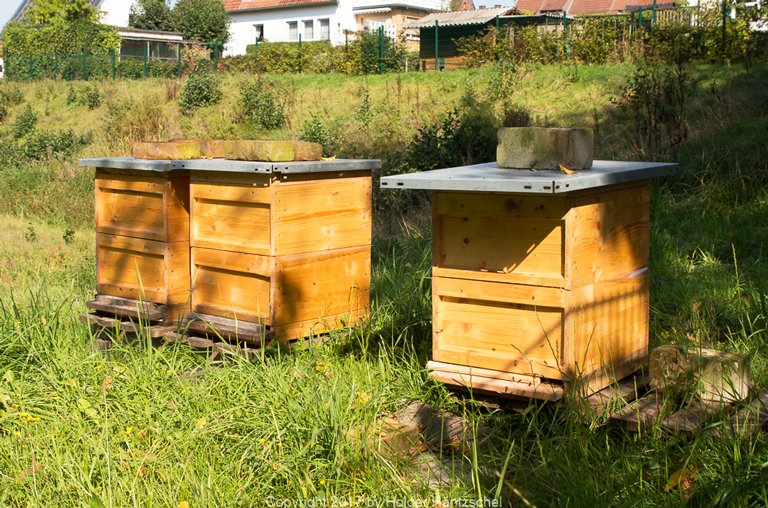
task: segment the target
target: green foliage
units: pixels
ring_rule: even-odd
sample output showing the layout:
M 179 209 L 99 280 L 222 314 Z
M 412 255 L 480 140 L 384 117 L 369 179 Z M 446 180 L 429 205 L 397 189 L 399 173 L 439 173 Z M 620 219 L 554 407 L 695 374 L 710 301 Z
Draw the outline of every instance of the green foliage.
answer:
M 129 18 L 129 28 L 149 30 L 174 31 L 174 25 L 172 15 L 167 0 L 137 0 L 131 7 Z
M 87 106 L 89 110 L 93 110 L 101 104 L 102 95 L 97 86 L 83 88 L 77 90 L 70 84 L 66 101 L 67 105 L 74 104 Z
M 323 148 L 323 157 L 330 157 L 335 155 L 339 148 L 341 141 L 341 136 L 339 132 L 330 130 L 325 127 L 320 119 L 316 115 L 305 121 L 300 137 L 300 140 L 322 144 Z
M 60 131 L 40 131 L 28 136 L 23 146 L 23 152 L 26 158 L 34 160 L 48 160 L 54 157 L 61 156 L 66 156 L 71 154 L 84 144 L 83 138 L 75 134 L 72 128 Z
M 183 113 L 189 115 L 199 108 L 217 104 L 221 101 L 222 95 L 220 80 L 217 76 L 209 72 L 201 72 L 190 75 L 184 84 L 180 96 L 180 105 Z
M 26 231 L 24 235 L 24 239 L 28 242 L 36 242 L 38 238 L 37 239 L 37 234 L 34 227 L 32 223 L 30 222 Z
M 405 60 L 410 59 L 409 70 L 417 70 L 418 55 L 408 55 L 403 44 L 384 36 L 384 59 L 380 59 L 381 39 L 378 32 L 361 31 L 357 33 L 347 44 L 334 47 L 329 41 L 317 41 L 303 42 L 300 49 L 297 42 L 281 43 L 262 42 L 258 44 L 256 59 L 251 56 L 256 48 L 253 44 L 246 47 L 246 57 L 227 57 L 223 63 L 226 69 L 250 72 L 287 73 L 328 73 L 332 72 L 355 75 L 380 73 L 383 60 L 385 72 L 400 72 L 404 70 Z
M 254 127 L 259 129 L 270 130 L 276 129 L 286 122 L 285 103 L 278 98 L 279 94 L 275 85 L 262 79 L 241 82 L 240 88 L 240 96 L 238 100 L 239 117 L 241 121 L 250 123 Z
M 222 0 L 179 0 L 174 7 L 172 13 L 175 29 L 184 34 L 185 39 L 194 40 L 209 43 L 217 41 L 222 45 L 228 42 L 230 37 L 229 30 L 230 18 Z
M 662 158 L 676 158 L 677 148 L 687 138 L 687 125 L 685 113 L 686 100 L 690 97 L 690 80 L 686 68 L 679 64 L 673 71 L 656 65 L 644 65 L 636 67 L 621 95 L 621 108 L 628 113 L 634 122 L 634 135 L 635 145 L 641 150 L 643 157 L 648 160 L 658 160 Z
M 357 93 L 361 96 L 362 100 L 361 104 L 355 108 L 355 118 L 361 123 L 364 128 L 367 128 L 376 113 L 373 109 L 372 102 L 369 91 L 367 88 L 360 86 Z
M 16 79 L 24 79 L 28 74 L 29 54 L 40 55 L 48 54 L 52 62 L 54 51 L 63 54 L 80 54 L 82 59 L 82 50 L 94 53 L 102 52 L 106 53 L 112 50 L 119 50 L 122 40 L 115 27 L 100 24 L 84 19 L 79 19 L 68 23 L 61 23 L 36 29 L 29 29 L 26 25 L 14 22 L 8 23 L 3 31 L 4 50 L 7 73 Z
M 14 138 L 18 139 L 26 136 L 34 131 L 38 120 L 38 113 L 34 111 L 30 104 L 27 104 L 23 111 L 16 117 L 12 126 L 12 133 Z
M 63 232 L 62 239 L 64 240 L 65 244 L 70 244 L 74 242 L 75 236 L 75 229 L 70 225 L 65 228 Z
M 99 11 L 87 0 L 32 0 L 29 6 L 22 16 L 31 26 L 44 26 L 67 23 L 80 20 L 84 20 L 92 22 L 98 22 L 99 16 Z

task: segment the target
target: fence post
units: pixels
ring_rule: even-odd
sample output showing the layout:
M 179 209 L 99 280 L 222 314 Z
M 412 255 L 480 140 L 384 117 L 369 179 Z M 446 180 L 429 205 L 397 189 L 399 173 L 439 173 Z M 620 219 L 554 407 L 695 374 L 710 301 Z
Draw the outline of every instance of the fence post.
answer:
M 438 34 L 439 24 L 438 20 L 435 20 L 435 70 L 439 72 L 439 60 L 438 55 L 439 57 L 438 47 L 439 39 Z
M 650 30 L 651 34 L 653 33 L 653 29 L 656 22 L 656 10 L 657 0 L 654 0 L 653 4 L 653 8 L 651 20 L 651 25 Z
M 177 43 L 178 55 L 177 59 L 178 61 L 178 78 L 181 79 L 182 75 L 182 61 L 181 57 L 182 49 L 182 45 L 181 43 Z
M 115 80 L 116 76 L 116 50 L 113 48 L 111 51 L 112 72 L 112 77 L 113 81 Z
M 148 76 L 148 49 L 146 45 L 144 48 L 144 78 L 146 79 Z
M 300 32 L 298 35 L 298 47 L 300 51 L 302 47 L 302 36 Z
M 380 74 L 384 75 L 384 28 L 382 25 L 379 29 L 380 35 Z
M 638 8 L 638 31 L 641 32 L 642 32 L 642 15 L 643 13 L 642 8 L 640 5 Z

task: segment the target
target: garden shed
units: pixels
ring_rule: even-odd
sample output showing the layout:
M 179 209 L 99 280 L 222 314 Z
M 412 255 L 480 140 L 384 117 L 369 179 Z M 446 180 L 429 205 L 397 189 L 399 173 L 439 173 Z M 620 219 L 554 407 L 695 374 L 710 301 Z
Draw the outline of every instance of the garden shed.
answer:
M 573 18 L 549 14 L 524 15 L 517 7 L 502 7 L 498 8 L 454 12 L 434 13 L 404 26 L 405 29 L 419 29 L 420 45 L 419 57 L 421 70 L 440 70 L 464 67 L 464 61 L 458 54 L 457 40 L 461 38 L 482 35 L 489 27 L 509 28 L 510 37 L 514 37 L 514 27 L 523 27 L 533 25 L 545 27 L 551 30 L 561 29 L 564 22 L 571 23 Z

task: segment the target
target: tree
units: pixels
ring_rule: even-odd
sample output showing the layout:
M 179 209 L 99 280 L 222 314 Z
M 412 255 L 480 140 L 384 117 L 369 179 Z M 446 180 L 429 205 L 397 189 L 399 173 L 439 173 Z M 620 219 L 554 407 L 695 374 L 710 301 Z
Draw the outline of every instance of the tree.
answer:
M 229 30 L 230 19 L 222 0 L 179 0 L 172 12 L 175 29 L 183 33 L 185 38 L 208 43 L 217 41 L 221 44 L 227 43 L 230 37 Z
M 170 8 L 166 0 L 138 0 L 131 7 L 129 17 L 129 27 L 138 29 L 151 30 L 174 31 L 174 24 Z
M 70 23 L 77 20 L 86 20 L 94 22 L 98 22 L 100 18 L 98 9 L 94 7 L 86 0 L 33 0 L 25 13 L 25 17 L 32 26 L 48 26 L 63 23 Z

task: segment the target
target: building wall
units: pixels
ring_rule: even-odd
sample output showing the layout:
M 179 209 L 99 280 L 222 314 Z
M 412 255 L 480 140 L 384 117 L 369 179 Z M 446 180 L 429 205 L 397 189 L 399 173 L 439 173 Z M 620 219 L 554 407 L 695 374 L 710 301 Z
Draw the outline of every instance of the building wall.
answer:
M 225 56 L 245 54 L 247 45 L 254 44 L 256 36 L 256 29 L 254 25 L 263 25 L 263 38 L 269 42 L 289 42 L 289 22 L 297 22 L 298 31 L 302 36 L 302 41 L 316 41 L 321 40 L 320 20 L 329 19 L 329 39 L 334 44 L 344 43 L 344 29 L 355 31 L 354 17 L 351 13 L 351 7 L 346 12 L 343 8 L 345 0 L 341 0 L 338 6 L 334 4 L 253 11 L 231 13 L 230 40 L 224 51 Z M 313 37 L 308 39 L 306 35 L 305 26 L 306 22 L 311 22 L 313 27 Z
M 289 40 L 288 22 L 298 22 L 298 28 L 303 41 L 309 40 L 304 35 L 304 22 L 312 20 L 314 28 L 313 40 L 320 40 L 320 19 L 329 19 L 329 39 L 335 45 L 343 44 L 346 38 L 344 31 L 354 32 L 363 29 L 366 20 L 396 25 L 398 37 L 401 32 L 403 24 L 421 17 L 434 10 L 444 9 L 449 4 L 443 0 L 409 0 L 410 8 L 394 8 L 389 12 L 355 16 L 352 8 L 360 9 L 385 5 L 379 0 L 339 0 L 337 4 L 332 4 L 230 13 L 231 23 L 230 28 L 231 38 L 225 49 L 224 56 L 245 54 L 246 46 L 254 43 L 256 35 L 255 25 L 263 25 L 264 29 L 263 38 L 270 42 L 285 42 Z
M 130 8 L 135 0 L 101 0 L 98 5 L 98 7 L 102 12 L 102 16 L 101 21 L 102 23 L 119 27 L 128 27 Z

